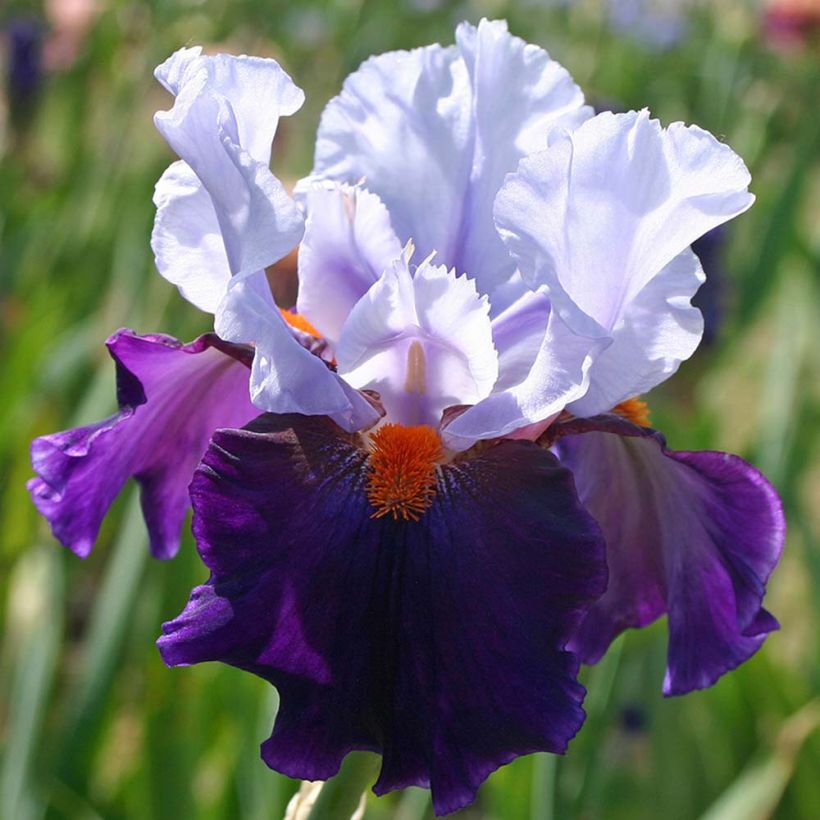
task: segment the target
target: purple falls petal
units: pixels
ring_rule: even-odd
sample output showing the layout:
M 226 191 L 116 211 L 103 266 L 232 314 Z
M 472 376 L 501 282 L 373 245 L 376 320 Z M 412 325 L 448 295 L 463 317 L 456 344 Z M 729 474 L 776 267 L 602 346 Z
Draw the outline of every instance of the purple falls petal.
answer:
M 767 633 L 777 628 L 777 622 L 762 606 L 766 583 L 781 553 L 785 532 L 782 505 L 775 490 L 760 472 L 739 457 L 719 452 L 676 452 L 668 449 L 661 434 L 610 416 L 572 422 L 578 428 L 593 431 L 561 438 L 557 447 L 563 463 L 574 471 L 579 497 L 605 531 L 610 578 L 608 590 L 590 612 L 571 644 L 585 662 L 597 662 L 615 637 L 626 628 L 646 626 L 664 613 L 668 613 L 669 642 L 664 694 L 673 695 L 712 685 L 720 676 L 747 660 L 761 645 Z
M 336 773 L 345 754 L 357 748 L 381 752 L 384 764 L 374 790 L 378 794 L 416 784 L 431 787 L 436 813 L 449 813 L 469 803 L 487 774 L 519 755 L 537 751 L 563 752 L 583 721 L 583 688 L 577 681 L 578 660 L 563 647 L 606 584 L 601 533 L 577 500 L 571 476 L 548 452 L 529 442 L 506 442 L 440 469 L 436 499 L 418 523 L 374 518 L 366 496 L 367 454 L 326 418 L 265 415 L 239 431 L 218 431 L 191 484 L 197 545 L 212 577 L 195 590 L 183 614 L 166 624 L 158 645 L 169 666 L 219 660 L 262 676 L 280 689 L 281 705 L 272 735 L 261 747 L 266 764 L 294 778 L 325 779 Z
M 49 522 L 55 538 L 82 558 L 90 553 L 105 514 L 128 478 L 134 476 L 142 487 L 141 502 L 154 556 L 169 559 L 178 551 L 181 530 L 189 502 L 187 488 L 213 431 L 220 426 L 240 427 L 260 412 L 249 401 L 248 388 L 250 351 L 207 334 L 186 345 L 164 335 L 140 336 L 129 330 L 119 330 L 106 344 L 116 363 L 119 413 L 94 424 L 41 437 L 31 444 L 32 463 L 37 476 L 27 484 L 36 507 Z

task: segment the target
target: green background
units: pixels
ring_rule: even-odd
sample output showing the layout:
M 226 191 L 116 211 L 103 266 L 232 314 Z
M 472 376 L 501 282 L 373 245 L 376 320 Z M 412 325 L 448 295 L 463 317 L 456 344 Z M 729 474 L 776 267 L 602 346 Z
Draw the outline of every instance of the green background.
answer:
M 820 593 L 817 339 L 820 197 L 817 40 L 783 49 L 767 40 L 759 9 L 750 4 L 720 1 L 693 7 L 680 43 L 664 50 L 610 29 L 605 9 L 596 3 L 327 1 L 125 2 L 110 0 L 81 44 L 75 62 L 49 74 L 42 94 L 24 118 L 7 116 L 0 151 L 0 646 L 0 818 L 279 819 L 298 784 L 267 769 L 257 755 L 276 710 L 276 693 L 261 680 L 216 664 L 169 671 L 153 646 L 161 623 L 181 611 L 191 587 L 207 577 L 187 533 L 179 557 L 164 563 L 150 559 L 133 487 L 129 485 L 108 515 L 92 557 L 82 562 L 55 543 L 25 491 L 30 438 L 100 418 L 114 411 L 113 368 L 102 343 L 118 327 L 167 332 L 188 341 L 210 325 L 155 272 L 149 245 L 153 184 L 173 157 L 152 126 L 152 114 L 171 100 L 152 79 L 152 69 L 180 45 L 201 43 L 209 50 L 277 56 L 308 94 L 304 109 L 281 125 L 272 163 L 276 174 L 291 181 L 308 171 L 319 113 L 347 74 L 371 53 L 451 40 L 455 22 L 506 16 L 513 32 L 544 46 L 567 67 L 590 99 L 648 108 L 664 121 L 697 122 L 733 146 L 751 168 L 757 205 L 731 225 L 722 271 L 726 311 L 718 337 L 648 397 L 655 422 L 676 449 L 724 449 L 739 453 L 766 471 L 783 496 L 790 528 L 785 554 L 770 584 L 768 604 L 783 624 L 754 659 L 709 690 L 670 700 L 660 697 L 666 638 L 664 622 L 620 638 L 601 665 L 584 671 L 589 719 L 563 759 L 530 755 L 492 774 L 464 818 L 603 818 L 607 820 L 801 818 L 820 817 L 820 704 L 817 699 Z M 373 759 L 353 758 L 312 816 L 343 817 L 373 772 Z M 367 819 L 431 817 L 427 792 L 412 790 L 367 802 Z

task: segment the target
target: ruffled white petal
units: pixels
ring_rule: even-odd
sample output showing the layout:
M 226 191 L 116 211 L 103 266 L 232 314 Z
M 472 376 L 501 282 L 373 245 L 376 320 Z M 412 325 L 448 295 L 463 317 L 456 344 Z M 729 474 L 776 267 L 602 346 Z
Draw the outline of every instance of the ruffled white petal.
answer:
M 248 275 L 280 259 L 298 243 L 303 231 L 303 216 L 268 167 L 271 144 L 280 115 L 291 114 L 301 105 L 303 94 L 274 60 L 222 55 L 204 58 L 197 49 L 182 49 L 156 70 L 157 77 L 176 97 L 172 109 L 155 114 L 156 127 L 199 180 L 201 191 L 187 173 L 167 171 L 158 191 L 159 209 L 155 231 L 158 267 L 163 275 L 182 289 L 199 306 L 212 311 L 225 292 L 225 258 L 232 275 Z M 215 229 L 221 235 L 224 251 L 211 254 Z M 205 194 L 211 201 L 215 226 L 204 203 Z M 202 283 L 194 284 L 191 275 L 200 267 Z
M 523 160 L 516 173 L 508 177 L 495 202 L 495 221 L 526 282 L 533 288 L 546 287 L 553 305 L 572 329 L 590 336 L 606 334 L 614 340 L 610 362 L 618 362 L 624 374 L 634 374 L 634 383 L 622 383 L 616 391 L 611 386 L 621 377 L 604 374 L 605 360 L 592 366 L 590 376 L 591 390 L 599 397 L 593 412 L 610 409 L 614 397 L 632 395 L 660 382 L 675 370 L 682 354 L 692 353 L 693 316 L 682 317 L 690 296 L 701 282 L 700 267 L 676 262 L 673 273 L 660 274 L 699 236 L 750 207 L 754 198 L 747 190 L 750 178 L 742 161 L 726 146 L 701 129 L 676 123 L 665 130 L 645 112 L 619 115 L 601 114 L 572 132 L 553 137 L 549 148 Z M 651 302 L 659 311 L 655 314 L 656 330 L 646 307 Z M 636 331 L 649 335 L 652 344 L 634 339 Z
M 155 70 L 155 76 L 173 95 L 178 96 L 191 86 L 225 101 L 232 111 L 237 127 L 239 144 L 255 159 L 266 164 L 269 162 L 272 142 L 278 126 L 279 117 L 293 115 L 304 103 L 304 94 L 275 60 L 255 57 L 220 54 L 213 56 L 202 56 L 200 47 L 180 49 Z
M 404 424 L 439 424 L 442 412 L 446 406 L 476 402 L 488 395 L 497 377 L 497 358 L 493 343 L 487 298 L 478 295 L 473 281 L 425 260 L 412 275 L 405 254 L 386 271 L 354 307 L 345 323 L 337 350 L 338 371 L 353 387 L 373 389 L 379 392 L 389 420 Z
M 702 336 L 704 324 L 700 310 L 691 305 L 691 298 L 705 278 L 698 258 L 689 248 L 680 254 L 643 288 L 625 311 L 624 318 L 612 335 L 612 343 L 593 364 L 589 391 L 580 399 L 569 405 L 568 409 L 578 416 L 590 416 L 610 409 L 626 399 L 647 392 L 676 372 L 680 364 L 693 354 Z
M 255 352 L 250 381 L 251 400 L 260 409 L 276 413 L 299 413 L 307 415 L 331 415 L 345 430 L 352 431 L 373 425 L 380 416 L 366 399 L 340 380 L 320 358 L 312 354 L 295 340 L 272 298 L 263 270 L 253 275 L 232 280 L 217 314 L 216 331 L 221 338 L 231 341 L 254 344 Z
M 202 55 L 202 48 L 198 46 L 180 48 L 155 69 L 154 76 L 174 97 L 178 94 L 185 77 L 186 72 L 191 65 L 199 62 Z
M 338 342 L 342 327 L 351 309 L 401 253 L 401 246 L 392 228 L 388 212 L 377 196 L 360 187 L 329 183 L 308 183 L 302 185 L 301 192 L 307 216 L 305 234 L 299 250 L 299 289 L 297 307 L 332 345 Z
M 454 249 L 458 257 L 451 263 L 475 278 L 485 292 L 491 293 L 514 274 L 515 266 L 493 226 L 493 201 L 506 175 L 514 170 L 522 157 L 546 147 L 550 131 L 557 127 L 572 129 L 593 116 L 592 108 L 584 105 L 584 96 L 567 71 L 543 49 L 509 34 L 505 21 L 483 21 L 476 27 L 464 22 L 457 28 L 456 41 L 471 79 L 473 128 L 472 164 L 461 220 L 461 246 Z
M 524 295 L 503 311 L 494 317 L 492 323 L 493 336 L 499 363 L 499 376 L 494 388 L 496 392 L 510 388 L 522 382 L 530 372 L 540 349 L 547 327 L 550 314 L 550 301 L 544 294 L 528 290 Z
M 610 342 L 605 338 L 591 338 L 572 332 L 555 311 L 551 311 L 537 354 L 528 374 L 522 381 L 506 390 L 494 393 L 457 416 L 441 430 L 443 441 L 450 448 L 457 451 L 465 450 L 478 440 L 493 438 L 509 435 L 523 427 L 548 422 L 555 417 L 572 401 L 583 396 L 588 387 L 589 371 L 594 359 Z
M 169 166 L 156 185 L 154 199 L 157 210 L 151 241 L 157 267 L 163 277 L 178 287 L 183 297 L 203 311 L 214 313 L 224 293 L 231 275 L 222 235 L 211 199 L 199 179 L 185 162 L 179 161 Z
M 546 146 L 550 127 L 576 124 L 591 115 L 570 76 L 542 50 L 508 34 L 504 21 L 482 21 L 477 28 L 465 23 L 457 29 L 457 47 L 430 46 L 409 52 L 394 52 L 372 58 L 346 80 L 342 93 L 329 103 L 323 115 L 317 142 L 314 175 L 353 183 L 363 178 L 367 188 L 377 194 L 386 205 L 400 241 L 412 240 L 423 256 L 437 251 L 437 261 L 475 278 L 480 292 L 489 293 L 513 274 L 515 269 L 492 224 L 492 200 L 506 173 L 513 171 L 522 155 Z

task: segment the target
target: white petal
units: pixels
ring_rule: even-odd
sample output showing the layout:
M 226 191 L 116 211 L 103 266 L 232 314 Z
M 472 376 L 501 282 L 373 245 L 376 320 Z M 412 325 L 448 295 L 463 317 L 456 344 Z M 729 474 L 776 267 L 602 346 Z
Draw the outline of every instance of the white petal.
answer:
M 203 49 L 199 46 L 193 47 L 183 47 L 175 52 L 154 70 L 154 76 L 171 94 L 177 95 L 181 86 L 184 81 L 185 75 L 190 66 L 199 64 Z
M 271 142 L 280 114 L 291 113 L 301 102 L 302 94 L 275 61 L 221 56 L 209 58 L 185 54 L 160 68 L 159 73 L 169 87 L 176 88 L 177 94 L 173 109 L 155 114 L 155 124 L 171 146 L 196 174 L 210 197 L 222 235 L 231 271 L 234 275 L 249 274 L 278 260 L 297 244 L 303 231 L 303 218 L 281 184 L 268 169 Z M 195 232 L 195 227 L 187 227 L 188 234 Z
M 202 56 L 200 47 L 180 49 L 155 70 L 155 76 L 175 96 L 182 94 L 186 85 L 201 86 L 206 92 L 223 100 L 232 110 L 237 126 L 239 144 L 255 159 L 266 164 L 270 161 L 271 145 L 277 129 L 279 117 L 293 115 L 304 103 L 304 94 L 275 60 L 255 57 L 220 54 L 213 56 Z
M 549 420 L 557 415 L 572 401 L 582 396 L 587 391 L 589 369 L 594 359 L 609 342 L 606 338 L 591 338 L 573 333 L 556 312 L 552 310 L 538 353 L 527 377 L 512 388 L 493 394 L 456 417 L 442 431 L 443 442 L 453 450 L 465 450 L 478 440 L 509 435 L 520 428 Z
M 518 384 L 527 377 L 536 359 L 546 332 L 550 313 L 549 299 L 542 293 L 527 290 L 525 294 L 493 319 L 492 324 L 494 344 L 498 353 L 499 369 L 499 377 L 494 387 L 495 392 L 505 390 Z
M 484 20 L 476 27 L 464 22 L 457 29 L 457 43 L 471 77 L 474 126 L 473 160 L 462 220 L 463 244 L 455 265 L 477 279 L 487 293 L 505 282 L 515 271 L 515 266 L 493 226 L 493 201 L 506 175 L 514 170 L 522 157 L 546 147 L 550 131 L 556 127 L 575 128 L 593 115 L 592 109 L 584 105 L 584 96 L 567 71 L 543 49 L 508 34 L 506 22 Z
M 154 199 L 157 210 L 151 241 L 158 271 L 169 281 L 178 287 L 183 296 L 201 310 L 214 313 L 225 291 L 231 273 L 219 225 L 212 202 L 199 179 L 184 161 L 177 161 L 168 168 L 156 185 Z
M 589 391 L 582 398 L 569 405 L 568 409 L 578 416 L 590 416 L 607 411 L 625 399 L 647 392 L 676 372 L 681 362 L 689 358 L 697 347 L 702 336 L 704 323 L 700 310 L 691 305 L 690 300 L 705 278 L 698 257 L 688 248 L 680 254 L 643 288 L 626 309 L 624 317 L 612 333 L 612 343 L 592 365 Z
M 473 281 L 425 260 L 412 276 L 403 255 L 370 289 L 354 307 L 344 326 L 337 350 L 338 371 L 354 387 L 379 391 L 389 419 L 404 424 L 438 424 L 444 408 L 454 404 L 473 403 L 488 395 L 497 377 L 497 356 L 494 348 L 486 298 L 478 295 Z
M 624 336 L 623 346 L 613 344 L 610 362 L 616 363 L 631 349 L 633 357 L 622 374 L 605 374 L 606 361 L 594 365 L 590 375 L 592 392 L 627 396 L 658 383 L 675 370 L 683 351 L 691 355 L 694 323 L 691 313 L 681 322 L 681 311 L 687 311 L 688 298 L 680 295 L 696 289 L 700 274 L 690 265 L 676 264 L 674 273 L 665 269 L 699 236 L 750 207 L 754 198 L 748 193 L 749 173 L 738 156 L 705 131 L 678 123 L 665 130 L 645 112 L 620 115 L 603 114 L 552 140 L 548 149 L 522 160 L 516 173 L 508 177 L 495 201 L 495 220 L 528 285 L 547 288 L 553 306 L 574 331 L 587 335 Z M 613 385 L 628 371 L 634 375 L 634 384 Z M 631 307 L 649 284 L 653 283 L 633 312 Z M 651 311 L 646 307 L 650 301 L 654 307 L 654 331 Z
M 372 425 L 380 417 L 368 401 L 343 383 L 320 358 L 310 353 L 294 339 L 272 298 L 263 270 L 254 275 L 232 280 L 217 314 L 215 330 L 225 340 L 254 344 L 255 352 L 250 381 L 251 399 L 255 405 L 268 412 L 313 415 L 330 415 L 344 428 L 351 431 Z
M 377 194 L 387 206 L 400 241 L 412 240 L 423 257 L 437 251 L 437 261 L 476 278 L 480 292 L 489 293 L 513 274 L 515 267 L 493 229 L 491 202 L 506 173 L 514 170 L 520 157 L 547 144 L 548 131 L 557 124 L 572 125 L 589 116 L 581 93 L 564 70 L 542 50 L 508 34 L 505 23 L 482 21 L 477 28 L 464 23 L 457 31 L 457 47 L 430 46 L 409 52 L 394 52 L 372 58 L 346 80 L 342 94 L 330 102 L 323 115 L 317 141 L 314 174 L 351 183 L 364 177 L 367 188 Z
M 305 234 L 299 250 L 299 290 L 297 307 L 332 345 L 337 343 L 344 323 L 353 306 L 401 253 L 401 246 L 392 228 L 389 215 L 377 196 L 359 187 L 328 183 L 308 183 L 302 186 L 303 200 L 307 215 Z

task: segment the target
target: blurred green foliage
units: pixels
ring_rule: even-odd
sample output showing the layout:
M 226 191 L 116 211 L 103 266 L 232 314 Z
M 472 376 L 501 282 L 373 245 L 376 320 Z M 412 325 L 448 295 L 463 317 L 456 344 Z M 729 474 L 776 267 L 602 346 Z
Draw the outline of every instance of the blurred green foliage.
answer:
M 152 644 L 162 622 L 179 613 L 192 586 L 206 577 L 188 535 L 178 558 L 165 564 L 149 559 L 135 492 L 130 487 L 109 514 L 93 555 L 84 563 L 57 546 L 27 499 L 28 443 L 32 437 L 105 416 L 114 408 L 113 371 L 102 341 L 121 325 L 191 338 L 209 324 L 154 272 L 149 245 L 152 185 L 173 157 L 151 126 L 151 115 L 170 101 L 151 77 L 152 68 L 182 44 L 202 43 L 209 49 L 277 56 L 307 92 L 306 107 L 283 125 L 275 147 L 274 171 L 289 180 L 308 171 L 318 116 L 347 73 L 369 54 L 451 39 L 455 22 L 487 15 L 507 17 L 514 32 L 544 46 L 569 69 L 591 98 L 630 108 L 647 106 L 664 121 L 694 121 L 731 143 L 751 167 L 758 204 L 731 227 L 725 262 L 725 321 L 716 341 L 649 397 L 656 422 L 675 447 L 737 451 L 764 469 L 783 495 L 790 526 L 786 554 L 770 586 L 769 604 L 783 625 L 754 659 L 709 690 L 666 701 L 660 695 L 665 649 L 664 624 L 623 637 L 599 666 L 586 670 L 588 722 L 563 759 L 539 755 L 520 759 L 491 776 L 464 818 L 603 818 L 607 820 L 813 818 L 820 814 L 819 645 L 820 587 L 817 344 L 820 192 L 817 52 L 807 47 L 778 51 L 765 43 L 757 7 L 729 0 L 695 8 L 682 41 L 665 51 L 610 30 L 599 3 L 333 0 L 109 1 L 70 64 L 48 76 L 36 113 L 21 125 L 8 116 L 0 163 L 0 592 L 2 597 L 0 817 L 9 820 L 36 818 L 154 818 L 158 820 L 279 818 L 299 784 L 266 769 L 257 752 L 276 714 L 276 693 L 262 681 L 216 664 L 168 671 Z M 384 798 L 368 797 L 366 818 L 410 820 L 432 816 L 427 793 L 414 789 Z M 353 759 L 312 816 L 341 817 L 340 796 L 372 780 L 372 761 Z

